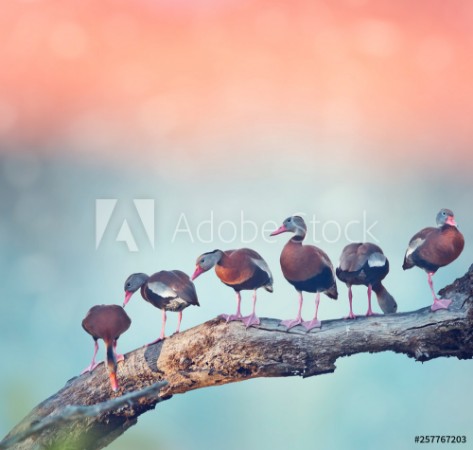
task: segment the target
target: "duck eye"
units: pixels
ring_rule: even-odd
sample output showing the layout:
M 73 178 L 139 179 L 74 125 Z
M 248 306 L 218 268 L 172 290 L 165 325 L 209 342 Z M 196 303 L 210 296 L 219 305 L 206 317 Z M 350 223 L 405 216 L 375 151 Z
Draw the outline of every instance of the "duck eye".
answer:
M 127 284 L 127 287 L 130 287 L 131 285 L 131 284 L 129 281 Z

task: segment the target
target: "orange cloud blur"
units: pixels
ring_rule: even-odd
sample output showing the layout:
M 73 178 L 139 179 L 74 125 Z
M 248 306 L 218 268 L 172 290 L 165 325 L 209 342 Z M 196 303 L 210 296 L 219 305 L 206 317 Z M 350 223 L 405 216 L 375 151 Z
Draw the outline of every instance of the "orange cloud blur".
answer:
M 472 136 L 470 119 L 473 115 L 473 63 L 471 59 L 473 34 L 470 24 L 473 17 L 473 8 L 468 0 L 456 2 L 455 9 L 441 1 L 370 2 L 365 0 L 326 2 L 307 0 L 292 2 L 257 1 L 247 2 L 207 0 L 203 2 L 178 1 L 120 1 L 88 2 L 39 0 L 8 2 L 3 6 L 0 21 L 0 55 L 3 67 L 0 73 L 0 139 L 9 142 L 73 142 L 84 138 L 91 146 L 109 145 L 126 139 L 145 145 L 165 139 L 180 141 L 200 139 L 217 132 L 244 134 L 247 127 L 302 127 L 319 137 L 348 136 L 402 143 L 412 139 L 428 150 L 430 143 L 445 142 L 458 157 L 468 157 Z

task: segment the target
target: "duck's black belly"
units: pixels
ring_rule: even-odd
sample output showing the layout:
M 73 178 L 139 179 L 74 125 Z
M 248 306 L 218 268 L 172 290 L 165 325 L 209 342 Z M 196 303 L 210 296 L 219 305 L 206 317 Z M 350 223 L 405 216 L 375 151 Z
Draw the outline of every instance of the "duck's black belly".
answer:
M 329 289 L 334 283 L 333 272 L 329 267 L 325 267 L 321 273 L 309 279 L 301 281 L 296 281 L 286 278 L 288 282 L 294 286 L 296 290 L 301 291 L 316 293 L 317 292 L 322 292 Z
M 358 271 L 344 271 L 338 268 L 336 270 L 336 274 L 340 281 L 344 282 L 349 285 L 373 285 L 377 283 L 385 278 L 389 271 L 389 267 L 386 263 L 386 265 L 378 267 L 364 267 Z

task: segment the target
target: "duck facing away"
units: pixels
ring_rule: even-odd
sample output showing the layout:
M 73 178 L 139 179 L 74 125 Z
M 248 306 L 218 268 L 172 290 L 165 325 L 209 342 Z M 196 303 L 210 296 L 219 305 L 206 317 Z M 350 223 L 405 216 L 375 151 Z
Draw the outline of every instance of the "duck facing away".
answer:
M 123 305 L 124 308 L 133 294 L 139 289 L 141 289 L 141 295 L 143 299 L 157 308 L 162 310 L 162 326 L 160 336 L 154 341 L 145 345 L 151 345 L 165 338 L 166 311 L 178 312 L 178 321 L 176 333 L 179 333 L 182 319 L 182 311 L 190 305 L 200 306 L 194 284 L 190 279 L 188 275 L 181 271 L 177 270 L 165 271 L 164 270 L 149 276 L 143 273 L 136 273 L 129 276 L 125 282 L 124 288 L 125 292 L 125 299 Z
M 458 258 L 464 247 L 464 237 L 457 227 L 453 212 L 448 209 L 441 209 L 436 217 L 437 227 L 432 227 L 424 228 L 413 236 L 410 241 L 404 258 L 403 269 L 406 270 L 416 266 L 426 270 L 428 277 L 428 281 L 433 297 L 432 312 L 441 309 L 447 309 L 451 303 L 451 300 L 437 298 L 433 285 L 432 277 L 440 267 L 446 266 Z
M 117 305 L 96 305 L 91 308 L 82 322 L 82 328 L 94 338 L 94 352 L 91 364 L 81 373 L 93 371 L 99 365 L 95 361 L 98 349 L 98 339 L 103 339 L 106 347 L 106 363 L 113 392 L 118 391 L 118 384 L 116 375 L 117 367 L 117 362 L 124 360 L 124 356 L 116 354 L 116 347 L 118 338 L 130 327 L 131 320 L 121 306 Z
M 347 319 L 356 319 L 352 307 L 352 285 L 364 285 L 368 287 L 368 308 L 366 316 L 370 316 L 374 314 L 371 307 L 371 298 L 372 290 L 376 293 L 377 297 L 378 303 L 384 314 L 389 314 L 397 312 L 397 305 L 394 299 L 382 284 L 382 280 L 385 278 L 389 271 L 389 262 L 380 247 L 371 243 L 353 243 L 346 246 L 342 252 L 339 265 L 336 270 L 336 274 L 340 281 L 346 283 L 348 290 L 348 294 L 350 309 Z
M 256 251 L 246 248 L 224 251 L 220 250 L 216 250 L 202 254 L 197 258 L 195 271 L 192 277 L 193 280 L 203 273 L 215 266 L 215 271 L 219 279 L 225 284 L 235 290 L 237 301 L 237 309 L 235 314 L 224 314 L 220 315 L 227 321 L 242 321 L 246 327 L 253 325 L 258 325 L 260 321 L 255 312 L 257 297 L 257 289 L 262 287 L 269 292 L 273 292 L 273 278 L 270 270 L 265 260 Z M 253 290 L 253 304 L 252 313 L 244 317 L 241 313 L 241 297 L 240 290 Z
M 283 224 L 270 235 L 273 236 L 286 232 L 293 232 L 295 235 L 287 242 L 282 251 L 280 258 L 281 268 L 284 276 L 289 283 L 293 285 L 299 294 L 299 307 L 297 317 L 292 320 L 285 320 L 280 323 L 289 329 L 301 324 L 308 330 L 321 326 L 321 322 L 318 319 L 318 311 L 320 299 L 320 293 L 322 292 L 332 299 L 337 299 L 338 295 L 334 271 L 333 266 L 327 254 L 319 248 L 311 245 L 303 245 L 303 241 L 306 235 L 307 229 L 306 225 L 302 217 L 298 216 L 291 216 L 284 220 Z M 310 321 L 304 322 L 301 316 L 303 301 L 303 291 L 316 293 L 315 308 L 314 318 Z

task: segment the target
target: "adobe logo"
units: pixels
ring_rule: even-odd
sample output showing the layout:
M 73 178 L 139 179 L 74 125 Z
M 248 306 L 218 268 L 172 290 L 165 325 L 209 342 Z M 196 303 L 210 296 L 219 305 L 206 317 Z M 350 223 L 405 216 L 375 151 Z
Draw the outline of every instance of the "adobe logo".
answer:
M 142 225 L 150 245 L 154 250 L 155 240 L 155 199 L 133 199 L 134 210 L 128 211 L 121 217 L 113 217 L 117 206 L 118 199 L 96 199 L 96 221 L 95 225 L 96 249 L 99 247 L 112 219 L 115 220 L 121 220 L 121 224 L 118 232 L 115 237 L 115 242 L 125 242 L 130 252 L 137 252 L 139 249 L 133 232 L 128 221 L 131 213 L 137 216 Z

